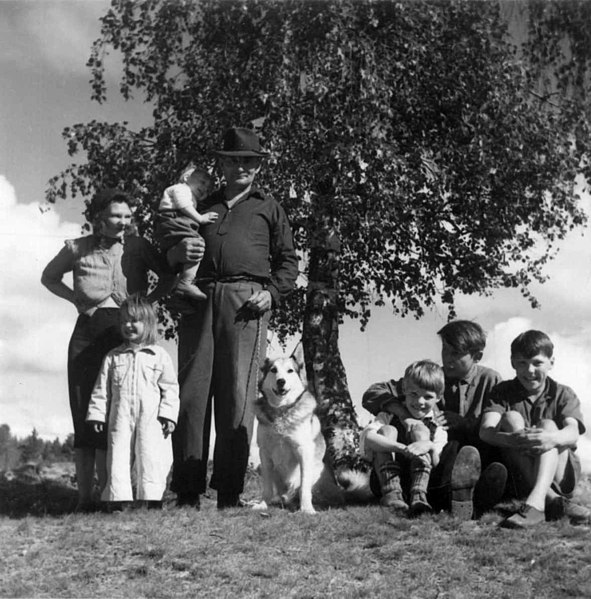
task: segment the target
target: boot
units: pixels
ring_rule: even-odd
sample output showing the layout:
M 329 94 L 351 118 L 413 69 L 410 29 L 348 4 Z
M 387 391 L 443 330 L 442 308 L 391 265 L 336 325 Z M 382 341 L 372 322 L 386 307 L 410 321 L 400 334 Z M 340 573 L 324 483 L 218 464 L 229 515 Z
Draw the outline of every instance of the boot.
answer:
M 427 500 L 427 488 L 432 467 L 430 459 L 420 456 L 411 460 L 411 479 L 410 502 L 410 516 L 415 517 L 425 513 L 429 513 L 434 510 Z

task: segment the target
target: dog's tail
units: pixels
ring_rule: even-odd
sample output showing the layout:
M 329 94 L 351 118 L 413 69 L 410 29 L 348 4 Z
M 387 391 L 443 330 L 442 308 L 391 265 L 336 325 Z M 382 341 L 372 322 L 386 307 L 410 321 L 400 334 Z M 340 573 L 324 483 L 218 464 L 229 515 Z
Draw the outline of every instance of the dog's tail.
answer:
M 342 468 L 336 474 L 336 481 L 343 490 L 346 503 L 358 503 L 362 504 L 370 502 L 375 498 L 370 487 L 370 473 L 347 468 Z

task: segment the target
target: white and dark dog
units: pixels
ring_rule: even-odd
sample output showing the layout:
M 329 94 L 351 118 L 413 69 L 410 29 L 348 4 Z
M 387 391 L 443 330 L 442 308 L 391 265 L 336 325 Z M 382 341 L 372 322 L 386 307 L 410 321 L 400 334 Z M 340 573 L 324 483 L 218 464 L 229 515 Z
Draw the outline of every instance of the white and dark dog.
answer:
M 313 504 L 335 506 L 345 504 L 348 500 L 369 496 L 367 476 L 362 473 L 345 489 L 338 485 L 332 471 L 324 461 L 326 443 L 321 430 L 321 424 L 316 414 L 317 402 L 314 396 L 307 390 L 304 366 L 300 359 L 293 356 L 266 360 L 263 366 L 260 387 L 261 394 L 255 405 L 258 422 L 257 440 L 260 454 L 263 495 L 263 502 L 257 505 L 257 509 L 266 509 L 267 505 L 297 506 L 298 501 L 301 512 L 316 513 Z

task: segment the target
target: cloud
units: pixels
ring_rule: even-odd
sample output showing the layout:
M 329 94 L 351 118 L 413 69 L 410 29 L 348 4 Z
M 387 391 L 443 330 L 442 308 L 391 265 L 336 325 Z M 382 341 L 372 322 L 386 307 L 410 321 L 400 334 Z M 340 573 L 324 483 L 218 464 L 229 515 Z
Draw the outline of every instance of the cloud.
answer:
M 41 286 L 40 279 L 44 266 L 62 247 L 64 239 L 80 236 L 80 224 L 61 221 L 54 211 L 42 213 L 38 203 L 18 204 L 14 187 L 0 174 L 0 254 L 2 261 L 0 324 L 2 335 L 0 342 L 0 370 L 3 382 L 0 392 L 0 405 L 1 421 L 9 424 L 19 435 L 23 429 L 28 433 L 34 426 L 48 435 L 66 435 L 71 428 L 66 391 L 66 359 L 68 342 L 77 314 L 73 306 L 51 294 Z
M 38 2 L 7 3 L 0 7 L 0 11 L 7 25 L 3 30 L 3 52 L 0 60 L 7 63 L 18 64 L 22 67 L 37 68 L 41 64 L 61 74 L 76 74 L 88 76 L 88 70 L 85 65 L 90 53 L 91 44 L 99 36 L 100 26 L 98 20 L 109 8 L 108 0 L 64 1 L 57 2 L 49 0 Z

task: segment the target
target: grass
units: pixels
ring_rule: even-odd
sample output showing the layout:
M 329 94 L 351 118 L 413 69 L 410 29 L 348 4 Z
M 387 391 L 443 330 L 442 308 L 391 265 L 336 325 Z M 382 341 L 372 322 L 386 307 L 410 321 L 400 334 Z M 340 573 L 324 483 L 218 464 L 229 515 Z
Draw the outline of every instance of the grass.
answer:
M 573 527 L 565 522 L 547 523 L 533 531 L 515 532 L 496 527 L 501 514 L 489 513 L 480 520 L 462 523 L 443 513 L 414 520 L 390 518 L 376 505 L 328 510 L 312 516 L 275 509 L 260 513 L 246 508 L 217 511 L 213 495 L 204 499 L 201 511 L 175 508 L 171 497 L 162 513 L 140 509 L 118 514 L 70 514 L 59 508 L 57 489 L 29 485 L 29 513 L 5 498 L 20 489 L 0 484 L 0 512 L 0 596 L 5 597 L 262 597 L 284 598 L 349 597 L 459 598 L 551 598 L 591 596 L 591 548 L 589 527 Z M 256 475 L 250 475 L 246 498 L 258 496 Z M 61 489 L 61 501 L 70 501 L 72 495 Z M 26 507 L 21 487 L 19 505 Z

